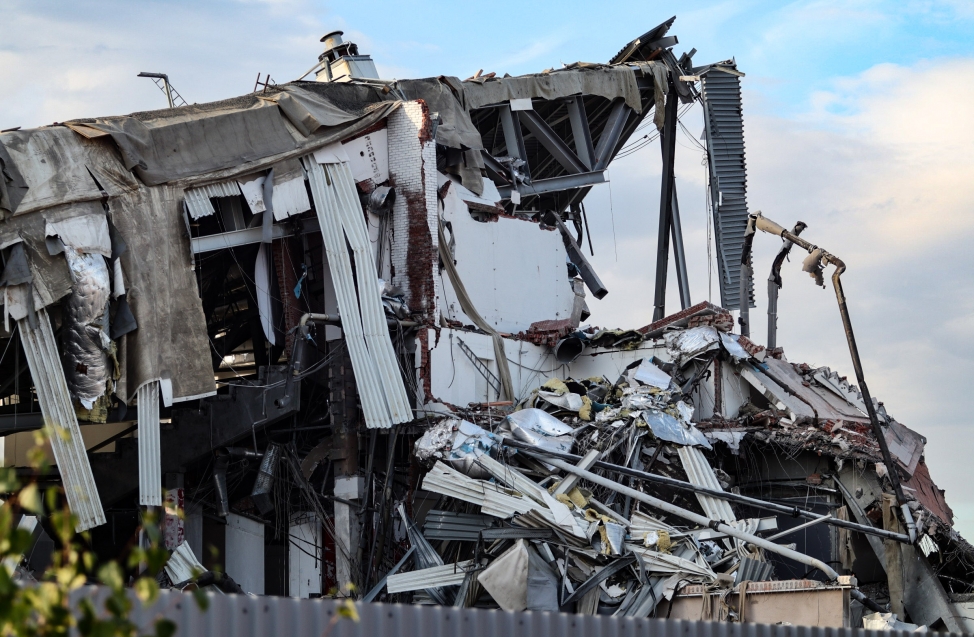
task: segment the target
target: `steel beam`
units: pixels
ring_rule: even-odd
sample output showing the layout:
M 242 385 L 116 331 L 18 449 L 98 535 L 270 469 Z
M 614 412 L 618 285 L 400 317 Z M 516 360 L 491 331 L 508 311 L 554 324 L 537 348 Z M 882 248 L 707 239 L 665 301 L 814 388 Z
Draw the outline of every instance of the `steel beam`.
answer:
M 510 174 L 506 167 L 502 164 L 486 150 L 482 150 L 481 153 L 483 159 L 489 176 L 496 185 L 511 185 Z
M 584 105 L 584 97 L 579 95 L 569 99 L 567 106 L 574 141 L 575 149 L 579 159 L 584 163 L 588 170 L 593 170 L 595 159 L 595 153 L 589 125 Z
M 38 411 L 33 413 L 7 414 L 0 416 L 0 434 L 6 435 L 24 431 L 28 431 L 40 429 L 44 423 L 42 414 Z
M 562 234 L 563 241 L 570 261 L 575 265 L 587 287 L 597 299 L 602 299 L 608 292 L 568 229 L 558 214 L 550 210 L 544 217 L 544 222 L 549 225 L 556 226 Z
M 681 310 L 689 308 L 692 304 L 690 297 L 686 262 L 676 186 L 674 179 L 671 209 L 672 216 L 670 225 L 673 244 L 675 267 L 681 302 Z
M 604 183 L 608 183 L 603 169 L 599 171 L 578 173 L 534 181 L 530 184 L 523 184 L 517 188 L 522 196 L 536 195 L 567 190 Z M 513 188 L 509 186 L 498 186 L 498 190 L 503 199 L 509 199 Z
M 197 254 L 262 242 L 263 236 L 263 227 L 255 227 L 191 238 L 191 242 L 193 253 Z M 299 234 L 304 234 L 312 232 L 321 232 L 317 220 L 300 220 L 300 229 L 288 224 L 273 224 L 271 233 L 272 239 L 278 239 Z
M 665 317 L 665 303 L 670 236 L 672 216 L 671 212 L 674 195 L 674 164 L 678 94 L 671 79 L 670 87 L 666 100 L 664 126 L 661 136 L 662 168 L 662 178 L 659 221 L 655 297 L 653 322 L 657 321 Z
M 631 110 L 620 97 L 613 105 L 606 123 L 599 140 L 595 153 L 595 170 L 606 168 L 615 154 L 616 149 L 626 125 Z
M 561 166 L 570 173 L 579 173 L 588 171 L 588 167 L 581 160 L 536 111 L 532 110 L 518 111 L 518 120 L 526 127 Z
M 530 167 L 527 162 L 527 153 L 525 148 L 520 126 L 513 116 L 510 106 L 506 104 L 499 107 L 499 115 L 505 140 L 508 156 L 520 159 L 525 162 L 523 167 L 525 172 L 530 176 Z

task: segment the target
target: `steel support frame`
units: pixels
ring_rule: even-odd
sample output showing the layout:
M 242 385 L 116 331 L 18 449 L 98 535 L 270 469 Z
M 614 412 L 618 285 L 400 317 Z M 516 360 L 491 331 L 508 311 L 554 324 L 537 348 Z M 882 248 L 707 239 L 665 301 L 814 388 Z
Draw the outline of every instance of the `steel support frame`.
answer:
M 662 176 L 659 221 L 655 295 L 653 322 L 657 321 L 665 317 L 665 303 L 670 241 L 672 236 L 678 281 L 683 309 L 689 307 L 690 303 L 681 225 L 676 197 L 674 168 L 678 99 L 675 83 L 671 77 L 665 107 L 664 127 L 661 134 Z
M 193 255 L 197 254 L 242 246 L 250 244 L 261 243 L 264 237 L 263 227 L 256 227 L 190 238 Z M 302 219 L 296 224 L 272 224 L 271 229 L 271 238 L 275 240 L 299 234 L 321 232 L 317 220 L 309 219 Z
M 630 116 L 632 109 L 628 107 L 623 99 L 619 97 L 613 105 L 606 123 L 600 136 L 595 152 L 595 170 L 605 169 L 616 153 L 617 147 Z
M 595 152 L 590 129 L 584 104 L 584 96 L 579 95 L 569 99 L 567 103 L 567 107 L 576 153 L 578 157 L 589 171 L 594 168 Z
M 587 287 L 597 299 L 602 299 L 607 295 L 608 291 L 586 258 L 583 252 L 558 214 L 550 210 L 543 219 L 546 224 L 557 227 L 561 234 L 570 261 L 575 265 Z
M 573 174 L 587 172 L 588 168 L 569 146 L 547 123 L 536 111 L 532 110 L 518 111 L 518 119 L 565 170 Z
M 646 113 L 636 113 L 621 99 L 614 101 L 596 147 L 593 141 L 584 102 L 584 96 L 579 95 L 565 100 L 575 149 L 557 135 L 548 123 L 535 110 L 517 111 L 517 119 L 508 104 L 497 105 L 499 119 L 505 139 L 508 155 L 526 162 L 522 170 L 530 176 L 521 123 L 569 174 L 522 184 L 516 188 L 522 196 L 532 196 L 573 190 L 562 209 L 566 209 L 583 198 L 593 185 L 607 182 L 604 170 L 618 151 L 620 144 L 642 120 Z M 509 199 L 516 186 L 509 181 L 507 168 L 486 151 L 482 151 L 489 176 L 494 182 L 503 198 Z
M 522 197 L 556 192 L 592 186 L 607 182 L 605 170 L 599 171 L 576 173 L 546 179 L 536 180 L 529 184 L 522 184 L 518 189 Z M 497 186 L 498 190 L 503 198 L 509 199 L 513 188 L 512 186 Z
M 599 140 L 599 147 L 608 146 L 610 149 L 607 155 L 604 151 L 601 159 L 596 161 L 596 169 L 606 169 L 608 165 L 620 150 L 622 146 L 644 119 L 650 109 L 645 109 L 638 114 L 621 101 L 609 107 L 615 111 L 620 110 L 616 113 L 610 113 L 610 117 Z M 572 193 L 562 207 L 563 211 L 580 202 L 585 198 L 592 186 L 585 186 Z M 611 137 L 606 137 L 606 133 L 612 130 L 617 117 L 623 117 L 619 135 L 611 133 Z
M 509 103 L 499 107 L 499 115 L 505 140 L 508 156 L 525 161 L 523 168 L 526 174 L 530 176 L 530 167 L 527 162 L 527 154 L 520 126 L 513 116 Z

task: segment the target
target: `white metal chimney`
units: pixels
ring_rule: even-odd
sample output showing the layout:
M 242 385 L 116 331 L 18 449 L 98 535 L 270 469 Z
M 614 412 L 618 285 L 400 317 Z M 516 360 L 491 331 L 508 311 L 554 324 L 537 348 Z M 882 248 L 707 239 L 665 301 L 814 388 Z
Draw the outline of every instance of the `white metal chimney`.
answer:
M 346 82 L 352 79 L 379 79 L 374 62 L 369 55 L 360 55 L 357 45 L 351 42 L 344 42 L 342 38 L 343 32 L 339 30 L 328 33 L 320 39 L 325 45 L 325 51 L 318 57 L 323 66 L 316 76 L 316 80 L 320 82 Z

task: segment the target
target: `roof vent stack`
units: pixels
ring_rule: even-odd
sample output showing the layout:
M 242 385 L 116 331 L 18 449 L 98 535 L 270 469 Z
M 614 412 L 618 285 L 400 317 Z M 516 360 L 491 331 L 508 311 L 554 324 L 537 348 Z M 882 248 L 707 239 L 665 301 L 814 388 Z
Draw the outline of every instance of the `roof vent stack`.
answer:
M 325 50 L 319 57 L 319 62 L 323 65 L 316 75 L 316 80 L 320 82 L 347 82 L 353 79 L 379 79 L 375 64 L 369 55 L 360 55 L 356 43 L 342 41 L 343 32 L 339 30 L 328 33 L 320 39 L 325 45 Z

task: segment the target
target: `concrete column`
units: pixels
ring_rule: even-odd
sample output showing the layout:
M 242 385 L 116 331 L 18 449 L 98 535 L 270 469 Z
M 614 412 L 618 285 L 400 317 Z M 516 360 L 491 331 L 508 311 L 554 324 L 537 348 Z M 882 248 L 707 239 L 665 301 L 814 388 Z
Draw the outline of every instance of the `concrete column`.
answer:
M 201 504 L 190 502 L 185 505 L 184 534 L 184 539 L 200 562 L 204 560 L 203 547 L 203 518 Z
M 227 516 L 227 523 L 225 529 L 225 562 L 226 573 L 236 581 L 245 592 L 264 595 L 264 524 L 232 513 Z
M 354 510 L 347 504 L 336 501 L 334 505 L 335 517 L 336 541 L 335 553 L 336 557 L 336 578 L 340 590 L 349 582 L 358 584 L 358 555 L 360 535 L 360 528 L 358 511 Z M 360 476 L 336 477 L 334 495 L 342 499 L 355 502 L 362 498 L 364 491 L 364 478 Z
M 313 512 L 301 512 L 292 514 L 289 526 L 289 545 L 288 549 L 289 575 L 288 595 L 292 597 L 305 598 L 322 595 L 322 572 L 323 542 L 321 522 Z

